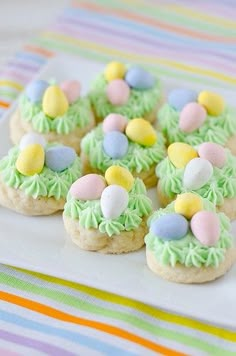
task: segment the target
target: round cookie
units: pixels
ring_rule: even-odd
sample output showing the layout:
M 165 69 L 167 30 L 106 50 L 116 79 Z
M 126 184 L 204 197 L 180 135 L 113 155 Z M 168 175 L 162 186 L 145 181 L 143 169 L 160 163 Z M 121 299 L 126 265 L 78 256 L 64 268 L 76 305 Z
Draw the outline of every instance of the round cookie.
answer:
M 108 168 L 114 164 L 128 169 L 134 176 L 142 179 L 148 188 L 155 186 L 157 179 L 155 173 L 155 165 L 165 157 L 166 152 L 164 139 L 161 133 L 157 133 L 148 121 L 141 118 L 137 118 L 129 121 L 123 116 L 115 114 L 109 114 L 105 119 L 103 123 L 99 125 L 84 137 L 81 143 L 81 155 L 83 170 L 84 173 L 97 173 L 103 175 Z
M 89 96 L 91 101 L 92 107 L 94 111 L 97 123 L 98 122 L 102 121 L 110 112 L 126 116 L 129 120 L 135 117 L 142 117 L 151 122 L 154 122 L 156 117 L 156 113 L 162 99 L 162 93 L 160 81 L 151 74 L 151 73 L 139 66 L 127 66 L 120 62 L 110 62 L 101 74 L 97 77 L 92 85 Z
M 80 159 L 76 154 L 75 150 L 70 147 L 57 144 L 47 144 L 43 137 L 33 132 L 23 136 L 19 146 L 15 146 L 9 150 L 8 154 L 0 160 L 0 205 L 22 214 L 29 215 L 48 215 L 63 209 L 68 191 L 71 185 L 77 178 L 81 176 L 81 164 Z
M 118 254 L 133 251 L 141 248 L 144 244 L 144 237 L 147 232 L 146 220 L 151 211 L 151 200 L 147 197 L 145 186 L 141 180 L 132 176 L 129 171 L 125 169 L 121 170 L 119 166 L 112 166 L 111 169 L 116 171 L 113 178 L 106 174 L 107 180 L 97 174 L 88 174 L 79 179 L 72 185 L 68 194 L 64 210 L 63 217 L 65 228 L 75 244 L 76 244 L 82 249 L 104 253 Z
M 233 238 L 230 231 L 231 226 L 228 217 L 223 213 L 217 213 L 213 204 L 197 195 L 192 193 L 177 196 L 181 200 L 181 204 L 173 202 L 164 209 L 160 209 L 154 213 L 148 220 L 149 232 L 145 237 L 146 249 L 146 255 L 148 267 L 155 273 L 161 277 L 170 281 L 180 283 L 203 283 L 211 281 L 224 275 L 232 266 L 236 260 L 236 249 L 233 245 Z M 197 206 L 193 209 L 193 200 L 196 204 L 198 200 Z
M 18 107 L 10 119 L 10 136 L 13 143 L 18 144 L 22 136 L 27 133 L 33 131 L 43 135 L 48 142 L 57 142 L 71 147 L 75 149 L 77 153 L 80 153 L 80 143 L 81 139 L 94 125 L 94 118 L 88 97 L 80 97 L 80 83 L 76 81 L 67 81 L 60 83 L 60 85 L 51 84 L 42 80 L 36 80 L 27 87 L 20 99 Z

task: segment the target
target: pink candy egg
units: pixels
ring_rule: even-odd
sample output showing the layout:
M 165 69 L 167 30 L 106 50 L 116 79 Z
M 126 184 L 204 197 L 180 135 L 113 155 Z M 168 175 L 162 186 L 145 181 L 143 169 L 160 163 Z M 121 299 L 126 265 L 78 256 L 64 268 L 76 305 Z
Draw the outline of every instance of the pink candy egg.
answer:
M 73 198 L 81 200 L 93 200 L 100 199 L 103 190 L 105 189 L 106 185 L 105 179 L 101 176 L 97 174 L 89 174 L 80 178 L 73 183 L 70 189 L 70 193 Z
M 190 224 L 192 232 L 194 235 L 201 243 L 202 244 L 206 246 L 213 246 L 216 244 L 220 237 L 220 224 L 219 219 L 216 213 L 208 211 L 200 211 L 195 214 L 192 218 Z
M 214 166 L 221 168 L 225 165 L 226 161 L 226 152 L 224 148 L 218 144 L 209 142 L 204 142 L 206 143 L 201 144 L 198 149 L 198 153 L 200 157 L 208 160 Z
M 130 93 L 130 89 L 128 85 L 124 80 L 120 79 L 117 79 L 110 81 L 109 84 L 108 83 L 106 90 L 107 97 L 111 104 L 119 106 L 119 105 L 123 105 L 128 101 Z
M 119 114 L 111 113 L 105 118 L 102 125 L 103 131 L 105 133 L 112 131 L 117 131 L 124 132 L 128 122 L 127 118 L 124 116 Z
M 79 82 L 75 80 L 69 80 L 61 83 L 60 86 L 67 98 L 69 103 L 71 104 L 77 100 L 80 96 L 81 86 Z
M 192 102 L 185 105 L 180 114 L 179 125 L 180 130 L 186 133 L 189 133 L 197 129 L 202 125 L 206 118 L 207 114 L 205 108 L 201 105 L 195 102 Z

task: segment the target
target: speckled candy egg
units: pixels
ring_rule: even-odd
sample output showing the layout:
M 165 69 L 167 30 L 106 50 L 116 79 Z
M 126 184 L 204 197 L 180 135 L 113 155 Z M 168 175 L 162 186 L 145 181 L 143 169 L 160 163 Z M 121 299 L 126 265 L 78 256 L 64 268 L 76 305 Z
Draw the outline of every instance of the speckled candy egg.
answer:
M 113 131 L 106 133 L 103 142 L 103 149 L 106 154 L 110 157 L 114 159 L 118 159 L 121 158 L 126 155 L 126 154 L 128 150 L 128 140 L 126 136 L 120 132 L 116 131 Z
M 41 101 L 45 91 L 48 87 L 49 86 L 48 82 L 47 82 L 43 80 L 35 80 L 26 87 L 26 91 L 25 92 L 27 97 L 32 103 L 36 103 Z
M 211 178 L 213 174 L 213 167 L 211 163 L 207 160 L 202 158 L 194 158 L 186 165 L 183 178 L 183 184 L 186 189 L 191 190 L 195 190 L 199 189 L 207 183 Z
M 199 104 L 200 104 L 205 107 L 209 115 L 216 116 L 217 116 L 221 115 L 224 110 L 225 106 L 225 103 L 223 97 L 218 94 L 208 91 L 203 91 L 199 93 L 198 100 Z
M 22 150 L 28 146 L 28 145 L 35 144 L 39 144 L 45 148 L 46 144 L 46 140 L 45 140 L 44 136 L 41 135 L 33 132 L 32 132 L 25 134 L 21 139 L 19 145 L 20 150 Z
M 150 73 L 141 67 L 137 66 L 134 66 L 129 69 L 126 74 L 125 79 L 125 80 L 131 88 L 133 88 L 137 90 L 145 90 L 150 89 L 154 86 L 155 82 L 155 77 Z
M 117 218 L 124 212 L 128 205 L 129 198 L 127 190 L 120 186 L 116 185 L 110 185 L 104 189 L 102 193 L 100 202 L 103 215 L 106 219 L 113 219 Z
M 115 79 L 120 79 L 124 78 L 125 72 L 126 72 L 126 68 L 124 64 L 120 62 L 112 61 L 106 66 L 104 74 L 106 80 L 109 82 Z
M 132 174 L 126 168 L 118 166 L 112 166 L 108 168 L 105 173 L 105 179 L 109 186 L 110 185 L 119 185 L 126 189 L 128 191 L 130 191 L 132 189 L 134 181 L 134 178 Z
M 104 178 L 101 176 L 97 174 L 88 174 L 84 176 L 75 181 L 72 185 L 69 191 L 72 197 L 79 200 L 95 200 L 100 199 L 101 196 L 103 191 L 106 187 L 106 183 Z
M 81 86 L 79 81 L 73 80 L 69 80 L 67 81 L 63 81 L 60 85 L 60 87 L 63 91 L 68 100 L 69 104 L 71 104 L 77 100 L 80 96 Z
M 188 162 L 192 160 L 194 158 L 198 157 L 198 154 L 196 150 L 191 146 L 185 143 L 179 142 L 175 142 L 177 143 L 173 143 L 168 147 L 168 151 L 167 149 L 169 159 L 176 168 L 184 168 Z
M 16 164 L 16 169 L 22 174 L 26 176 L 31 176 L 35 174 L 39 174 L 43 169 L 45 156 L 44 149 L 41 145 L 37 144 L 33 144 L 29 145 L 21 151 L 17 159 Z
M 181 111 L 184 107 L 186 104 L 197 101 L 197 97 L 198 95 L 196 91 L 188 89 L 180 88 L 170 91 L 168 97 L 168 101 L 169 105 L 178 111 Z
M 124 132 L 128 122 L 127 118 L 124 116 L 119 114 L 111 113 L 105 118 L 102 125 L 103 131 L 105 133 L 112 131 L 117 131 Z
M 163 215 L 156 219 L 151 222 L 150 228 L 150 232 L 156 236 L 162 239 L 167 241 L 174 240 L 178 240 L 182 238 L 187 234 L 188 230 L 188 221 L 182 215 L 174 213 L 169 213 L 164 215 Z
M 45 165 L 52 170 L 56 172 L 60 172 L 70 167 L 74 162 L 77 156 L 75 151 L 73 148 L 66 146 L 56 146 L 48 148 L 45 152 Z
M 199 211 L 203 210 L 203 203 L 201 197 L 193 193 L 182 193 L 184 194 L 179 194 L 176 199 L 174 205 L 175 212 L 182 215 L 188 219 L 191 219 L 193 215 L 197 213 Z
M 68 101 L 64 93 L 60 87 L 56 85 L 52 85 L 47 88 L 47 89 L 44 94 L 43 99 L 42 105 L 44 113 L 51 118 L 55 118 L 59 116 L 63 116 L 67 111 L 69 106 Z
M 180 114 L 179 125 L 180 130 L 186 133 L 190 133 L 199 128 L 200 128 L 206 119 L 207 114 L 205 108 L 201 105 L 197 103 L 193 102 L 186 105 L 185 105 Z
M 201 144 L 198 149 L 198 153 L 200 157 L 205 159 L 207 160 L 214 166 L 221 168 L 225 165 L 226 161 L 227 158 L 225 149 L 220 145 L 215 143 L 210 142 L 206 142 L 202 144 Z
M 126 82 L 124 80 L 120 79 L 117 79 L 110 81 L 109 84 L 108 83 L 106 90 L 107 97 L 110 103 L 115 106 L 120 106 L 125 105 L 129 98 L 130 93 L 130 89 Z
M 202 244 L 206 246 L 213 246 L 216 244 L 220 237 L 220 222 L 217 214 L 213 212 L 207 211 L 201 211 L 197 213 L 196 213 L 191 220 L 190 224 L 192 232 L 194 235 L 201 243 Z
M 157 140 L 157 134 L 155 130 L 150 123 L 142 118 L 136 118 L 134 119 L 129 121 L 129 122 L 126 128 L 126 134 L 129 139 L 141 145 L 146 146 L 151 146 L 155 144 Z

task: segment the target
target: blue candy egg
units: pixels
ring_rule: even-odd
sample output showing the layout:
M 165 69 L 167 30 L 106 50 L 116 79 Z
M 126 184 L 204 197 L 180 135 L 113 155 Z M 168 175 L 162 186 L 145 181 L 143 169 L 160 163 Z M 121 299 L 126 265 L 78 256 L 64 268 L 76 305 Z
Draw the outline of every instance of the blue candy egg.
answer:
M 73 163 L 77 156 L 75 151 L 73 148 L 66 146 L 55 146 L 48 148 L 45 152 L 45 163 L 47 167 L 56 172 L 60 172 L 66 169 L 73 164 Z
M 107 133 L 106 134 L 103 141 L 103 148 L 105 153 L 110 157 L 114 159 L 118 159 L 124 157 L 128 150 L 128 140 L 126 136 L 122 133 L 117 131 L 111 131 Z
M 177 89 L 171 90 L 168 96 L 168 102 L 170 106 L 171 106 L 178 111 L 181 111 L 185 105 L 191 102 L 197 102 L 198 93 L 196 91 L 187 89 L 179 88 Z
M 131 87 L 137 90 L 144 90 L 149 89 L 153 87 L 155 83 L 155 77 L 147 71 L 141 67 L 137 66 L 133 67 L 131 67 L 127 72 L 125 76 L 125 80 L 128 84 Z
M 25 90 L 26 95 L 28 98 L 32 103 L 36 103 L 41 101 L 44 93 L 47 88 L 49 85 L 46 81 L 42 80 L 35 80 L 26 87 L 26 92 Z
M 188 230 L 188 223 L 187 219 L 183 216 L 179 214 L 175 213 L 168 213 L 168 214 L 160 216 L 160 217 L 156 219 L 151 222 L 150 231 L 152 233 L 159 238 L 160 238 L 167 241 L 173 240 L 177 240 L 182 238 L 187 234 Z

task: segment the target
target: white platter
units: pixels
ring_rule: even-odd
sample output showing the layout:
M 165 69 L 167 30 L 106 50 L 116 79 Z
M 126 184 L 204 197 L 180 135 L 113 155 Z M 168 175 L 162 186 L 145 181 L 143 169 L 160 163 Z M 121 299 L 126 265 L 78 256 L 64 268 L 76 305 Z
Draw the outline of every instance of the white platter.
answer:
M 160 308 L 210 322 L 234 328 L 236 327 L 236 266 L 224 277 L 214 282 L 203 285 L 182 285 L 171 283 L 161 279 L 148 270 L 145 259 L 145 249 L 130 254 L 114 256 L 82 251 L 74 245 L 66 235 L 60 214 L 48 217 L 25 217 L 0 207 L 0 262 L 6 264 L 40 272 L 112 292 L 144 302 Z M 72 57 L 59 57 L 51 60 L 38 77 L 47 79 L 52 78 L 59 80 L 74 78 L 78 79 L 82 82 L 84 90 L 88 90 L 89 82 L 103 66 L 97 63 Z M 10 112 L 0 122 L 0 157 L 7 153 L 10 146 L 8 126 L 8 120 Z M 233 94 L 222 88 L 221 93 L 233 101 Z M 155 189 L 149 192 L 156 208 Z M 168 87 L 178 86 L 178 83 L 168 82 Z

